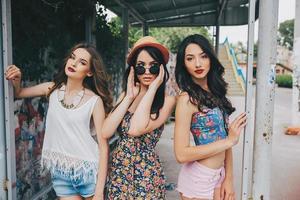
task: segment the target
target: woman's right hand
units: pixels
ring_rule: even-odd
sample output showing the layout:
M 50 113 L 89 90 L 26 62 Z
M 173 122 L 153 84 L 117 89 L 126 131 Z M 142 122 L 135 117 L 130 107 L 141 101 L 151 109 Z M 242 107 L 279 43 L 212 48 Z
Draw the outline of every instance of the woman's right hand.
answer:
M 137 95 L 138 95 L 140 88 L 139 84 L 137 81 L 135 84 L 134 79 L 134 70 L 132 66 L 130 69 L 130 71 L 127 82 L 127 89 L 125 98 L 126 97 L 130 99 L 130 100 L 134 100 Z
M 9 65 L 6 70 L 5 73 L 5 77 L 7 80 L 11 80 L 14 87 L 18 86 L 19 84 L 20 86 L 21 79 L 21 75 L 22 77 L 21 71 L 17 66 L 13 65 Z
M 236 145 L 238 143 L 240 135 L 240 133 L 245 126 L 246 126 L 247 122 L 247 118 L 246 113 L 242 113 L 236 118 L 235 119 L 232 123 L 230 123 L 228 130 L 228 139 L 232 142 L 232 146 Z
M 161 84 L 162 84 L 164 79 L 165 71 L 162 64 L 160 66 L 160 70 L 158 75 L 155 79 L 150 85 L 149 88 L 155 88 L 157 90 Z

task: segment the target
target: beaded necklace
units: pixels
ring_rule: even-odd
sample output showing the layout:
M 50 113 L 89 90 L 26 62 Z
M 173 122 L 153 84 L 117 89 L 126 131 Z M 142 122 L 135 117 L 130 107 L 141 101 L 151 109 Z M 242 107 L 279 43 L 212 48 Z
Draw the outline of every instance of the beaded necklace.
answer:
M 73 97 L 72 102 L 73 103 L 69 104 L 65 103 L 65 99 L 66 87 L 64 84 L 59 90 L 58 93 L 58 99 L 62 106 L 67 109 L 74 109 L 78 107 L 78 106 L 81 102 L 84 96 L 85 92 L 85 88 L 83 86 L 82 90 L 81 90 Z

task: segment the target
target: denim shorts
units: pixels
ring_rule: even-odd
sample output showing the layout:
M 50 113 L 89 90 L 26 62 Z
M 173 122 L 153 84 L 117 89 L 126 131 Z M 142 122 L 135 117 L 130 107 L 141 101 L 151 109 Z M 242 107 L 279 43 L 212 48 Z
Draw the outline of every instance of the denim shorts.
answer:
M 61 171 L 57 170 L 53 170 L 51 173 L 52 182 L 53 186 L 55 192 L 58 197 L 65 197 L 79 195 L 85 198 L 93 196 L 95 192 L 96 182 L 95 177 L 91 175 L 87 177 L 89 178 L 88 179 L 84 181 L 83 176 L 84 178 L 84 175 L 76 174 L 76 177 L 73 172 L 69 173 L 65 173 Z

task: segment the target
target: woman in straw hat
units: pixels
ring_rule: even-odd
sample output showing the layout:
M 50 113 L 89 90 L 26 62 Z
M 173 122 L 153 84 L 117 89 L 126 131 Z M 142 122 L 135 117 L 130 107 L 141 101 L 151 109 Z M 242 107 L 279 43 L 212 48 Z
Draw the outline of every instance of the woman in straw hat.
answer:
M 108 199 L 165 199 L 165 179 L 161 164 L 157 155 L 154 150 L 157 143 L 162 133 L 165 122 L 172 111 L 175 104 L 175 98 L 165 94 L 166 81 L 168 80 L 169 76 L 166 66 L 169 58 L 169 54 L 167 48 L 160 44 L 153 37 L 147 36 L 137 41 L 129 54 L 127 59 L 128 67 L 125 73 L 124 80 L 124 91 L 121 95 L 117 104 L 105 121 L 103 128 L 103 133 L 106 138 L 110 138 L 117 129 L 121 139 L 112 153 L 112 159 L 108 177 L 107 194 Z

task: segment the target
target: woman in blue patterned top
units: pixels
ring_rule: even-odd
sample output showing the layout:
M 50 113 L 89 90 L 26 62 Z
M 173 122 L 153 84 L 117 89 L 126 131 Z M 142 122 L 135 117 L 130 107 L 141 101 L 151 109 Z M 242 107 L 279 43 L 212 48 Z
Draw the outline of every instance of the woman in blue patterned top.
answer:
M 177 83 L 182 92 L 179 96 L 177 102 L 175 118 L 175 152 L 178 162 L 184 163 L 179 174 L 177 191 L 179 191 L 182 199 L 199 199 L 230 200 L 235 199 L 234 195 L 232 171 L 232 146 L 238 143 L 240 133 L 246 124 L 246 114 L 242 113 L 228 126 L 228 117 L 235 109 L 226 97 L 227 85 L 223 78 L 224 68 L 217 58 L 209 42 L 205 37 L 196 34 L 186 37 L 179 47 L 175 72 Z M 196 146 L 190 145 L 190 131 L 192 134 Z

